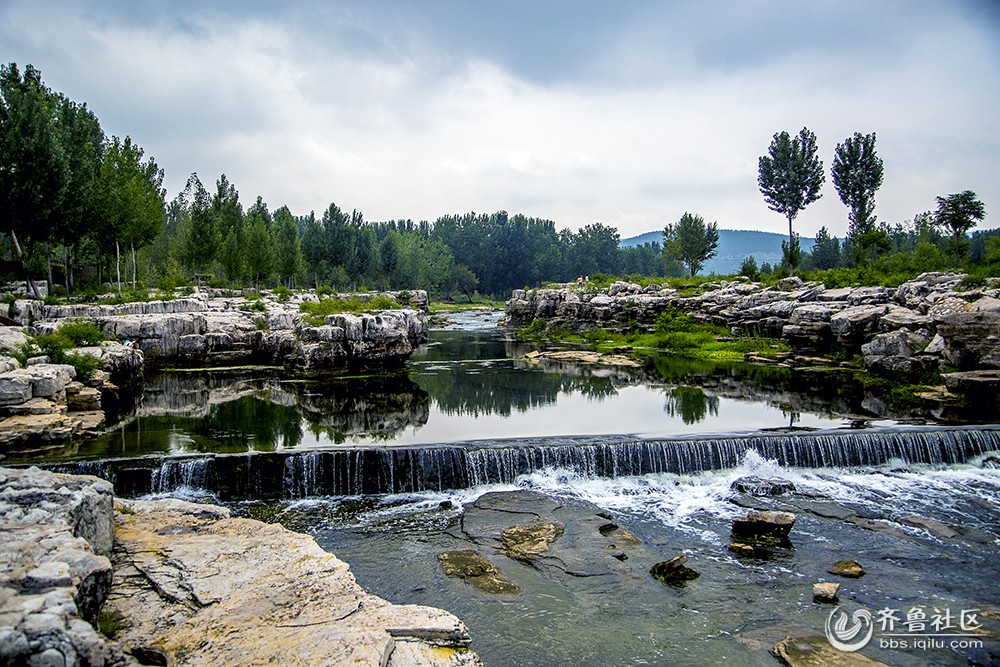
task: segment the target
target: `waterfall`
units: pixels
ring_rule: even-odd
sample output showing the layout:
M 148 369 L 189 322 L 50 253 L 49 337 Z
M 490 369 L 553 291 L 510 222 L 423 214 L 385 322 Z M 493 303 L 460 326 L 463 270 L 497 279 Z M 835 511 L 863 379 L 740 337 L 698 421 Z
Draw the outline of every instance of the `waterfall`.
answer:
M 563 439 L 466 443 L 436 446 L 332 449 L 133 459 L 113 459 L 56 466 L 60 471 L 96 474 L 113 482 L 119 494 L 169 493 L 178 489 L 193 489 L 213 493 L 223 501 L 262 498 L 298 498 L 327 495 L 339 496 L 452 490 L 488 484 L 512 483 L 521 475 L 547 468 L 563 468 L 585 477 L 616 477 L 660 473 L 692 474 L 703 471 L 735 468 L 749 450 L 789 468 L 852 468 L 884 465 L 897 460 L 907 464 L 957 464 L 991 451 L 1000 451 L 1000 425 L 979 428 L 931 427 L 905 429 L 768 434 L 734 437 L 660 440 L 612 439 Z

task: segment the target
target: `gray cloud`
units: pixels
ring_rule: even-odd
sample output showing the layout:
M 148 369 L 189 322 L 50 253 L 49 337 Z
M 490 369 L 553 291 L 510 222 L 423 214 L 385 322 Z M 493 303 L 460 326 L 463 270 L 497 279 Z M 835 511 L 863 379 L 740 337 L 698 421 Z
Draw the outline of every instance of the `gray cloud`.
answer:
M 166 169 L 169 193 L 176 193 L 193 170 L 208 184 L 225 171 L 247 203 L 260 194 L 274 208 L 287 203 L 295 212 L 322 211 L 330 201 L 364 211 L 368 218 L 433 218 L 448 212 L 505 210 L 552 218 L 561 226 L 576 227 L 596 221 L 618 225 L 624 236 L 659 228 L 688 209 L 726 226 L 782 231 L 783 218 L 767 210 L 756 188 L 756 163 L 776 131 L 811 127 L 828 163 L 836 143 L 858 131 L 875 131 L 887 171 L 876 213 L 895 223 L 933 206 L 935 196 L 968 188 L 978 192 L 992 213 L 1000 203 L 1000 126 L 995 113 L 1000 91 L 1000 52 L 995 5 L 988 3 L 598 2 L 417 2 L 273 3 L 31 2 L 16 0 L 0 5 L 0 36 L 6 59 L 39 66 L 48 85 L 92 106 L 108 133 L 133 136 Z M 823 224 L 842 236 L 847 214 L 828 182 L 822 199 L 803 213 L 796 224 L 810 236 Z

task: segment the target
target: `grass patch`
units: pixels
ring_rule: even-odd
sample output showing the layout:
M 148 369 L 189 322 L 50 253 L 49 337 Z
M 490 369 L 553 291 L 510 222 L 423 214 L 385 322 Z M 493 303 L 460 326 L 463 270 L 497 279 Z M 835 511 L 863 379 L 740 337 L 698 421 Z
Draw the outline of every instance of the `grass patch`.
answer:
M 732 338 L 728 329 L 710 324 L 698 322 L 688 315 L 676 309 L 671 309 L 658 315 L 653 331 L 645 331 L 634 327 L 625 331 L 615 331 L 594 327 L 575 332 L 568 331 L 563 325 L 547 326 L 546 320 L 537 318 L 517 333 L 523 338 L 581 345 L 602 353 L 613 353 L 617 348 L 630 347 L 634 356 L 642 356 L 657 352 L 667 352 L 675 355 L 717 361 L 742 361 L 748 352 L 766 358 L 773 358 L 790 348 L 777 340 L 755 336 Z
M 334 314 L 359 314 L 391 309 L 398 309 L 402 306 L 392 297 L 385 295 L 379 295 L 366 302 L 358 297 L 336 298 L 324 298 L 317 302 L 307 301 L 300 304 L 300 311 L 304 313 L 303 320 L 311 326 L 320 326 L 324 324 L 326 316 Z

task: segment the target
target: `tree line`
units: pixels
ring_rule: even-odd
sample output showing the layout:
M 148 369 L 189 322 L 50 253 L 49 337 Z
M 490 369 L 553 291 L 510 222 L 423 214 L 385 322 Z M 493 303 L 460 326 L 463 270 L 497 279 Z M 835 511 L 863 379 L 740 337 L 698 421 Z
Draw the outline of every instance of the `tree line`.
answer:
M 106 137 L 95 114 L 89 108 L 45 87 L 39 71 L 29 65 L 21 73 L 16 64 L 0 67 L 0 232 L 24 279 L 32 268 L 44 267 L 51 290 L 53 260 L 58 255 L 64 266 L 66 292 L 72 288 L 74 264 L 96 258 L 98 267 L 107 265 L 113 256 L 120 281 L 122 251 L 130 258 L 133 282 L 137 272 L 136 250 L 148 243 L 160 232 L 164 211 L 163 173 L 152 158 L 144 159 L 144 150 L 129 138 Z M 40 296 L 34 281 L 28 280 L 28 287 L 36 297 Z
M 425 288 L 436 294 L 506 296 L 512 289 L 597 274 L 663 276 L 696 275 L 718 248 L 718 224 L 688 212 L 664 229 L 663 242 L 621 249 L 618 229 L 597 222 L 576 230 L 557 230 L 554 221 L 505 212 L 446 215 L 433 221 L 391 220 L 371 223 L 360 211 L 331 204 L 321 213 L 296 214 L 283 204 L 274 210 L 259 196 L 245 209 L 236 186 L 223 174 L 208 188 L 194 172 L 181 192 L 168 203 L 162 186 L 163 172 L 130 137 L 106 137 L 93 111 L 44 85 L 38 69 L 11 64 L 0 68 L 0 252 L 9 258 L 38 298 L 34 277 L 44 273 L 52 293 L 54 264 L 61 268 L 67 295 L 74 289 L 77 268 L 87 269 L 80 282 L 98 286 L 113 277 L 121 291 L 123 263 L 126 284 L 169 289 L 194 280 L 220 286 L 325 287 L 336 290 Z M 897 268 L 932 269 L 969 259 L 986 261 L 1000 250 L 987 239 L 969 244 L 964 236 L 986 213 L 972 191 L 938 198 L 938 211 L 920 214 L 903 226 L 877 222 L 873 197 L 882 181 L 883 165 L 875 150 L 875 135 L 856 134 L 836 147 L 831 175 L 840 198 L 848 208 L 849 234 L 842 241 L 821 228 L 812 253 L 801 253 L 792 221 L 808 204 L 818 199 L 825 177 L 814 135 L 806 127 L 795 136 L 778 132 L 759 164 L 758 184 L 769 207 L 787 217 L 790 231 L 781 267 L 758 266 L 749 257 L 743 272 L 849 267 L 878 259 Z

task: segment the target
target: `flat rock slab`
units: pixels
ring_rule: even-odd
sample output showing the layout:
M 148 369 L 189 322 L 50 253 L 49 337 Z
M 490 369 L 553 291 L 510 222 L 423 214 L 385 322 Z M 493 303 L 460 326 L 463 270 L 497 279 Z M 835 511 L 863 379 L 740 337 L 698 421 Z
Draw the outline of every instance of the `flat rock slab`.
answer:
M 481 664 L 469 647 L 470 637 L 464 624 L 451 614 L 431 607 L 391 604 L 362 590 L 346 564 L 319 547 L 310 537 L 257 521 L 230 518 L 226 509 L 177 501 L 120 501 L 116 506 L 116 541 L 113 559 L 117 584 L 108 602 L 108 611 L 121 621 L 114 639 L 132 647 L 149 647 L 167 654 L 179 666 L 280 664 L 285 666 L 360 665 L 477 665 Z
M 834 648 L 825 637 L 789 637 L 778 643 L 775 647 L 773 653 L 782 663 L 791 667 L 891 667 L 886 663 L 871 659 L 859 653 L 849 653 L 840 651 Z

